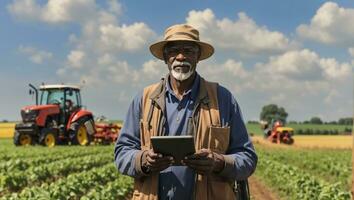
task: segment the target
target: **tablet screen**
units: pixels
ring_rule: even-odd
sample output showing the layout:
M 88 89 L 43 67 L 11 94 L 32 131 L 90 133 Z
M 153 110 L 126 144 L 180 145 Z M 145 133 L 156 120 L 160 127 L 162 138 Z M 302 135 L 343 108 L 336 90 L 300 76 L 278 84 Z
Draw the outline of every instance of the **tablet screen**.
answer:
M 193 136 L 189 135 L 187 136 L 153 136 L 151 137 L 151 141 L 153 148 L 154 152 L 159 153 L 160 153 L 165 156 L 173 156 L 175 160 L 175 161 L 174 165 L 181 165 L 181 161 L 185 156 L 190 155 L 195 153 L 194 138 Z

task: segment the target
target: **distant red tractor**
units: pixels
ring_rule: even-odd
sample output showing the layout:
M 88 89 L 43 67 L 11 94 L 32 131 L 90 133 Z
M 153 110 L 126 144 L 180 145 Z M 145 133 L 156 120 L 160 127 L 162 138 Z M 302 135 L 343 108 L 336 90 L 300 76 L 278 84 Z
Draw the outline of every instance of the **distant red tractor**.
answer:
M 31 86 L 30 94 L 36 94 L 36 105 L 27 106 L 21 109 L 22 122 L 15 125 L 14 142 L 16 146 L 40 144 L 50 147 L 60 144 L 64 144 L 87 145 L 96 140 L 96 133 L 101 137 L 109 135 L 104 139 L 112 142 L 116 140 L 120 127 L 113 127 L 115 130 L 113 135 L 112 132 L 101 131 L 97 133 L 96 128 L 92 112 L 84 109 L 81 102 L 80 89 L 79 87 L 71 85 L 42 85 L 38 88 L 41 92 L 40 96 L 40 100 L 38 103 L 38 89 L 29 83 L 30 88 Z
M 270 128 L 267 122 L 262 122 L 261 124 L 264 131 L 264 138 L 270 141 L 270 142 L 279 144 L 281 143 L 290 145 L 294 143 L 293 135 L 294 129 L 289 127 L 284 127 L 283 123 L 280 121 L 276 121 L 272 123 L 271 124 Z

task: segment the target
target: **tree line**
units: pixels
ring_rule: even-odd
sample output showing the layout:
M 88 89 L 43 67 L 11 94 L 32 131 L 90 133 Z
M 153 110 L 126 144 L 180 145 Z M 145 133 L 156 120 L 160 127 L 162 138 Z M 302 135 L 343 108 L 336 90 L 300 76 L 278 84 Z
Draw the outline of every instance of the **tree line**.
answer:
M 260 114 L 260 120 L 270 123 L 277 120 L 282 121 L 280 122 L 286 123 L 287 121 L 288 114 L 285 109 L 285 108 L 279 106 L 275 104 L 271 104 L 263 106 L 262 110 Z M 347 117 L 341 118 L 337 121 L 330 121 L 326 122 L 321 119 L 320 117 L 316 116 L 314 116 L 308 120 L 302 121 L 289 121 L 289 123 L 296 124 L 324 124 L 345 125 L 353 125 L 353 117 Z M 249 123 L 258 123 L 255 121 L 249 121 Z

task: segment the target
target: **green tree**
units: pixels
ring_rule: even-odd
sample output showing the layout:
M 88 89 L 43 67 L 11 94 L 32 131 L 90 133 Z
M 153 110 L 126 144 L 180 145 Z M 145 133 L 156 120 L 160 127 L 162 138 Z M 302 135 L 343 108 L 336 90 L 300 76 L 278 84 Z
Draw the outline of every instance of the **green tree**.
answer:
M 288 115 L 288 114 L 283 107 L 279 107 L 275 104 L 268 104 L 270 105 L 263 106 L 260 116 L 260 119 L 268 122 L 269 123 L 273 120 L 279 120 L 283 122 L 284 123 L 286 123 L 286 119 Z
M 323 124 L 323 121 L 318 117 L 313 117 L 310 119 L 310 123 L 315 124 Z
M 345 125 L 353 125 L 353 118 L 349 117 L 345 118 L 341 118 L 338 120 L 338 124 Z

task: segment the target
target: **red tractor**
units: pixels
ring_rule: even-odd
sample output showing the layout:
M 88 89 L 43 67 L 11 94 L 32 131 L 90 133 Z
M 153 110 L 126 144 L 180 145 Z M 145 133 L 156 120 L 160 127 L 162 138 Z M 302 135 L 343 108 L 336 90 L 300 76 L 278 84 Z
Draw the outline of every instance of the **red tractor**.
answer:
M 86 145 L 95 140 L 96 128 L 92 112 L 84 109 L 81 102 L 80 89 L 79 87 L 71 85 L 42 85 L 38 88 L 41 92 L 40 96 L 40 100 L 38 103 L 38 89 L 31 84 L 28 85 L 33 89 L 30 89 L 30 94 L 35 94 L 36 98 L 36 105 L 27 106 L 21 109 L 22 122 L 15 125 L 14 142 L 16 146 L 40 144 L 45 146 L 52 147 L 58 144 L 65 144 Z M 118 128 L 114 139 L 115 140 L 118 134 Z M 105 132 L 100 132 L 101 135 L 106 133 Z

